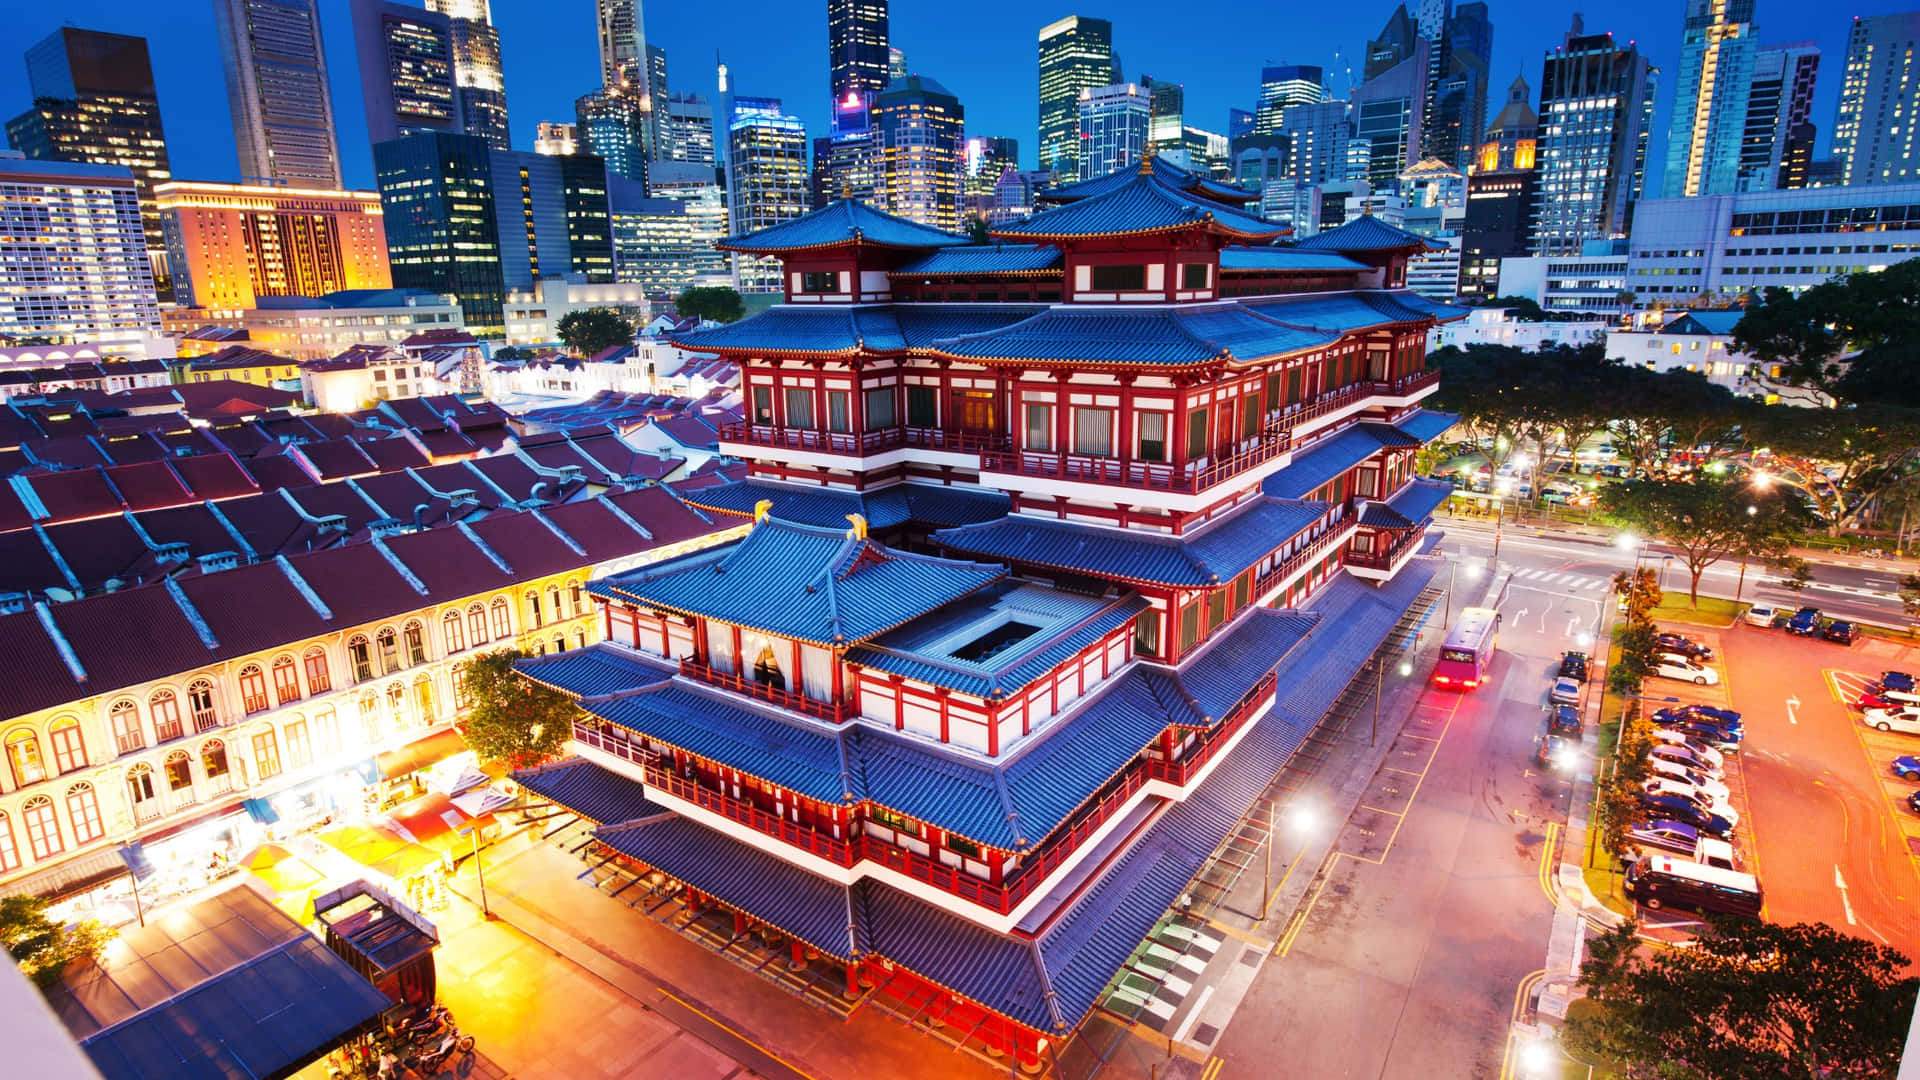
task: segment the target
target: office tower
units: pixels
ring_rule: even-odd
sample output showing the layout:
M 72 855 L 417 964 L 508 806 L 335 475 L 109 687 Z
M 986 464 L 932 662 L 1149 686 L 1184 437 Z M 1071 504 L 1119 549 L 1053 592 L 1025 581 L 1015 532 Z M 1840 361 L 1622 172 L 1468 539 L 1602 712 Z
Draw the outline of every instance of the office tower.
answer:
M 26 60 L 34 106 L 7 124 L 10 145 L 30 159 L 121 166 L 131 169 L 137 187 L 151 273 L 161 300 L 170 298 L 162 227 L 151 188 L 171 178 L 168 154 L 145 38 L 64 27 L 27 49 Z
M 1621 45 L 1609 34 L 1587 34 L 1577 15 L 1561 46 L 1546 55 L 1543 66 L 1538 142 L 1539 198 L 1534 254 L 1544 256 L 1578 255 L 1587 239 L 1617 237 L 1625 233 L 1630 204 L 1641 195 L 1658 73 L 1632 43 Z
M 1230 179 L 1232 161 L 1229 141 L 1226 136 L 1189 126 L 1182 129 L 1179 150 L 1186 156 L 1188 168 L 1200 174 L 1221 180 Z
M 646 54 L 649 92 L 654 101 L 656 113 L 660 111 L 670 93 L 668 79 L 668 59 L 664 49 L 649 43 L 645 48 Z
M 1251 111 L 1238 108 L 1230 108 L 1228 116 L 1228 139 L 1235 139 L 1241 136 L 1254 133 L 1257 125 L 1256 114 Z
M 1664 198 L 1730 193 L 1737 190 L 1750 81 L 1753 75 L 1756 46 L 1753 0 L 1688 0 L 1662 183 Z
M 1265 134 L 1249 133 L 1231 141 L 1230 177 L 1232 182 L 1247 190 L 1261 193 L 1262 200 L 1257 211 L 1270 220 L 1292 222 L 1292 217 L 1281 205 L 1291 206 L 1292 193 L 1300 186 L 1288 175 L 1292 139 L 1278 132 Z M 1270 209 L 1278 211 L 1278 217 L 1269 214 Z
M 650 176 L 651 192 L 626 178 L 609 177 L 609 206 L 612 218 L 617 282 L 644 285 L 649 295 L 676 296 L 692 285 L 710 283 L 733 284 L 727 255 L 713 246 L 728 234 L 726 197 L 710 169 L 681 163 L 662 163 Z
M 1368 43 L 1363 81 L 1353 94 L 1355 138 L 1369 145 L 1368 181 L 1376 188 L 1390 189 L 1402 171 L 1420 159 L 1424 143 L 1423 123 L 1428 101 L 1430 45 L 1401 4 L 1378 37 Z
M 1039 31 L 1038 66 L 1039 104 L 1039 167 L 1070 178 L 1079 175 L 1079 109 L 1083 92 L 1114 84 L 1111 27 L 1107 20 L 1072 15 L 1050 24 Z
M 464 132 L 484 138 L 497 150 L 510 150 L 510 131 L 498 30 L 491 25 L 488 0 L 426 0 L 427 10 L 445 16 L 450 25 L 457 102 Z
M 609 210 L 608 175 L 604 160 L 592 154 L 550 155 L 496 149 L 491 152 L 489 167 L 502 280 L 509 291 L 526 291 L 540 278 L 576 275 L 588 283 L 612 282 L 616 276 Z
M 1466 299 L 1482 299 L 1496 296 L 1501 259 L 1527 257 L 1534 237 L 1539 178 L 1535 168 L 1539 120 L 1530 103 L 1530 89 L 1522 76 L 1510 84 L 1505 105 L 1486 132 L 1467 183 L 1467 205 L 1461 228 L 1459 295 Z
M 569 155 L 579 152 L 580 142 L 577 123 L 540 121 L 537 126 L 534 147 L 536 153 L 559 155 Z
M 710 103 L 700 95 L 675 93 L 668 96 L 662 111 L 656 113 L 659 142 L 656 147 L 656 160 L 693 163 L 712 167 L 715 163 L 713 136 L 714 113 Z
M 576 100 L 576 121 L 582 151 L 603 158 L 610 173 L 645 183 L 649 161 L 654 157 L 651 101 L 629 84 L 620 84 L 594 91 Z
M 1252 119 L 1252 131 L 1262 134 L 1278 133 L 1283 110 L 1292 105 L 1321 103 L 1326 97 L 1323 68 L 1315 65 L 1285 65 L 1262 67 L 1260 97 Z
M 492 171 L 492 150 L 484 139 L 455 133 L 427 132 L 373 145 L 373 157 L 381 200 L 392 281 L 395 288 L 416 289 L 455 296 L 468 329 L 477 336 L 498 338 L 504 334 L 504 281 L 494 205 L 499 192 Z
M 878 95 L 887 89 L 890 77 L 889 25 L 887 0 L 827 0 L 827 24 L 830 99 L 828 132 L 814 140 L 814 160 L 811 181 L 811 203 L 815 208 L 842 197 L 881 202 L 885 200 L 875 102 Z
M 1143 75 L 1139 83 L 1148 94 L 1151 117 L 1148 132 L 1148 151 L 1152 152 L 1180 150 L 1182 144 L 1181 132 L 1184 127 L 1184 84 L 1156 79 L 1149 75 Z
M 0 158 L 0 222 L 4 222 L 10 240 L 0 245 L 0 344 L 11 344 L 23 338 L 43 338 L 57 344 L 118 345 L 144 356 L 144 341 L 159 336 L 161 323 L 151 266 L 147 256 L 138 183 L 133 173 L 123 166 Z
M 336 135 L 316 0 L 214 0 L 215 15 L 242 179 L 278 181 L 331 190 L 341 187 Z
M 1820 50 L 1809 42 L 1759 50 L 1754 58 L 1747 96 L 1744 128 L 1738 164 L 1737 190 L 1748 191 L 1804 186 L 1804 164 L 1790 168 L 1789 162 L 1810 160 L 1814 130 L 1809 120 Z M 1800 182 L 1789 182 L 1797 175 Z
M 255 307 L 258 296 L 317 296 L 348 289 L 382 289 L 392 287 L 379 195 L 369 192 L 172 181 L 157 186 L 155 196 L 162 218 L 178 302 L 184 306 L 223 309 Z
M 888 212 L 926 226 L 953 232 L 959 231 L 963 174 L 964 109 L 959 100 L 934 79 L 911 74 L 874 99 L 875 144 L 878 152 L 879 205 Z
M 1430 95 L 1433 104 L 1425 128 L 1425 152 L 1429 156 L 1463 169 L 1471 163 L 1487 119 L 1488 61 L 1492 51 L 1493 31 L 1486 4 L 1477 1 L 1460 5 L 1451 16 L 1443 43 L 1445 53 L 1437 67 L 1438 76 Z
M 1309 104 L 1288 105 L 1281 113 L 1277 133 L 1289 139 L 1288 162 L 1284 174 L 1303 184 L 1316 185 L 1348 178 L 1347 148 L 1354 140 L 1350 106 L 1344 101 L 1322 101 Z
M 843 198 L 878 204 L 881 198 L 878 134 L 869 126 L 855 126 L 812 139 L 814 158 L 810 175 L 810 206 L 816 209 Z M 867 105 L 856 103 L 853 107 L 866 113 Z
M 376 144 L 424 132 L 462 133 L 464 129 L 456 83 L 452 25 L 447 16 L 388 0 L 353 0 L 351 7 L 362 94 L 370 141 Z
M 1018 172 L 1018 143 L 1015 139 L 984 136 L 970 136 L 965 139 L 963 146 L 963 194 L 964 208 L 970 218 L 983 219 L 985 210 L 994 204 L 996 190 L 1005 171 L 1010 168 Z
M 1107 175 L 1115 170 L 1137 165 L 1147 153 L 1151 108 L 1148 92 L 1137 84 L 1121 83 L 1082 91 L 1079 109 L 1079 179 L 1088 179 Z
M 888 46 L 888 66 L 889 80 L 905 77 L 909 72 L 904 51 L 896 47 Z
M 810 197 L 807 168 L 807 136 L 801 119 L 784 113 L 780 99 L 734 96 L 728 128 L 726 167 L 730 234 L 741 235 L 800 217 L 810 209 Z M 742 292 L 781 292 L 782 285 L 778 260 L 736 254 L 735 271 Z
M 831 96 L 838 102 L 853 97 L 871 98 L 886 90 L 890 79 L 889 17 L 887 0 L 827 0 L 827 28 Z
M 596 0 L 599 50 L 604 87 L 610 89 L 622 86 L 633 86 L 645 93 L 648 73 L 643 11 L 641 0 Z
M 1855 18 L 1850 29 L 1844 79 L 1837 104 L 1831 156 L 1838 165 L 1842 185 L 1920 180 L 1920 70 L 1914 56 L 1920 45 L 1920 11 Z

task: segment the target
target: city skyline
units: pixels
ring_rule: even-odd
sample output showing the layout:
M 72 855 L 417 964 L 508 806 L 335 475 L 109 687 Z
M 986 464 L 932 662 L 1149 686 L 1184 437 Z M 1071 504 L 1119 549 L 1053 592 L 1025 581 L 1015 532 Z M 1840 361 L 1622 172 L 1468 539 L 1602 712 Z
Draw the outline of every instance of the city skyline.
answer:
M 1253 29 L 1286 30 L 1286 52 L 1262 44 L 1262 33 L 1210 36 L 1207 53 L 1155 28 L 1155 14 L 1136 0 L 1097 5 L 1026 10 L 995 32 L 957 35 L 941 32 L 929 11 L 894 12 L 891 39 L 908 53 L 911 71 L 941 80 L 968 106 L 968 133 L 1019 138 L 1030 169 L 1037 158 L 1032 40 L 1043 24 L 1072 13 L 1104 18 L 1114 23 L 1114 50 L 1130 80 L 1146 74 L 1185 83 L 1187 124 L 1225 133 L 1228 108 L 1254 108 L 1263 64 L 1319 64 L 1336 96 L 1345 90 L 1344 66 L 1351 59 L 1358 79 L 1360 51 L 1392 10 L 1387 4 L 1348 9 L 1336 20 L 1302 30 L 1276 16 L 1256 16 Z M 714 50 L 726 61 L 739 91 L 784 98 L 812 133 L 825 132 L 828 103 L 817 90 L 823 73 L 817 52 L 788 48 L 794 35 L 817 36 L 822 28 L 819 9 L 748 2 L 737 17 L 717 25 L 692 6 L 657 4 L 647 11 L 647 40 L 673 56 L 678 90 L 712 96 Z M 150 38 L 163 115 L 181 117 L 168 135 L 177 176 L 226 182 L 239 178 L 230 124 L 211 122 L 227 115 L 222 80 L 205 80 L 195 59 L 219 47 L 212 4 L 161 11 L 126 0 L 98 0 L 83 11 L 54 9 L 45 27 L 22 27 L 30 41 L 64 23 Z M 571 118 L 573 101 L 598 81 L 599 49 L 592 7 L 560 26 L 550 10 L 526 0 L 501 0 L 491 11 L 505 52 L 506 81 L 514 86 L 513 146 L 530 150 L 538 121 Z M 340 95 L 358 96 L 359 82 L 347 2 L 320 0 L 345 186 L 366 189 L 374 182 L 363 113 Z M 1558 42 L 1575 8 L 1495 5 L 1489 13 L 1500 29 L 1489 68 L 1494 85 L 1503 86 L 1517 73 L 1537 83 L 1542 55 Z M 1762 0 L 1755 15 L 1761 47 L 1809 39 L 1830 56 L 1843 57 L 1851 18 L 1911 9 L 1912 0 L 1886 0 L 1846 14 L 1803 10 Z M 1633 39 L 1663 72 L 1677 70 L 1681 20 L 1665 5 L 1640 2 L 1588 14 L 1589 30 Z M 1840 83 L 1836 70 L 1818 86 L 1812 114 L 1826 156 Z M 1648 181 L 1664 159 L 1667 116 L 1676 79 L 1662 79 Z M 0 100 L 24 109 L 30 97 L 21 65 L 0 63 Z M 1245 12 L 1217 4 L 1221 24 L 1246 25 Z M 1184 9 L 1188 19 L 1208 19 L 1210 8 Z

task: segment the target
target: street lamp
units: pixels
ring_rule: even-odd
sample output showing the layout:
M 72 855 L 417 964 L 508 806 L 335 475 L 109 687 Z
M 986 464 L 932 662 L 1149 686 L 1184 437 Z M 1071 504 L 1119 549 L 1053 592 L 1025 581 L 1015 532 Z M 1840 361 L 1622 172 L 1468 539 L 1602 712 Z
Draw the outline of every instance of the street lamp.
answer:
M 1739 577 L 1737 582 L 1735 604 L 1739 605 L 1744 585 L 1744 575 L 1747 568 L 1749 553 L 1749 545 L 1743 544 Z M 1745 510 L 1751 520 L 1757 516 L 1757 506 L 1749 505 Z
M 1300 840 L 1301 850 L 1294 858 L 1294 864 L 1305 854 L 1305 846 L 1317 827 L 1319 819 L 1319 810 L 1311 802 L 1296 802 L 1289 806 L 1286 816 L 1288 829 Z M 1272 902 L 1271 855 L 1273 844 L 1273 808 L 1270 803 L 1268 834 L 1265 845 L 1265 860 L 1263 872 L 1263 903 L 1259 921 L 1264 922 Z

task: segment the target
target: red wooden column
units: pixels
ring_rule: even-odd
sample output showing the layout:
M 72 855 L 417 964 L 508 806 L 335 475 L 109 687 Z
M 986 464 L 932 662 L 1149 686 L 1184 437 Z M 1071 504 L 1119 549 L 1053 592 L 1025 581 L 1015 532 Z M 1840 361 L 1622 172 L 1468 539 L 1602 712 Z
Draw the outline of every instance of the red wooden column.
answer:
M 1066 453 L 1071 450 L 1070 399 L 1071 373 L 1066 371 L 1055 371 L 1055 434 L 1053 450 L 1057 453 Z
M 798 970 L 805 967 L 807 962 L 805 952 L 805 946 L 799 939 L 792 939 L 791 944 L 791 956 L 789 962 L 789 968 Z
M 846 985 L 844 993 L 847 998 L 856 998 L 860 995 L 859 978 L 859 960 L 849 961 L 846 967 Z
M 1170 433 L 1171 445 L 1170 464 L 1183 469 L 1187 459 L 1186 435 L 1189 407 L 1187 391 L 1190 385 L 1183 380 L 1175 379 L 1173 389 L 1174 411 L 1170 419 L 1172 429 Z
M 1133 386 L 1137 376 L 1132 371 L 1119 375 L 1120 403 L 1117 419 L 1117 430 L 1114 436 L 1114 456 L 1122 461 L 1131 461 L 1135 453 Z M 1178 269 L 1176 263 L 1170 270 Z
M 735 937 L 744 936 L 748 930 L 748 917 L 743 913 L 736 911 L 733 914 L 733 932 Z

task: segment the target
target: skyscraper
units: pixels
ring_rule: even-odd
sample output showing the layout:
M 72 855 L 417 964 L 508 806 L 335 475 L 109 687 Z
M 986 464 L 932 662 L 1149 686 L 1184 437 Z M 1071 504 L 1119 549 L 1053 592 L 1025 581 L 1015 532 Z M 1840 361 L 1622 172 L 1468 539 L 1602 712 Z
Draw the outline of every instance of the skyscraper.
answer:
M 1747 96 L 1744 129 L 1739 156 L 1737 187 L 1741 192 L 1800 186 L 1791 179 L 1796 170 L 1788 163 L 1810 156 L 1814 132 L 1809 120 L 1819 60 L 1819 49 L 1810 42 L 1760 50 L 1755 56 Z
M 1252 120 L 1254 133 L 1268 134 L 1280 131 L 1282 111 L 1291 105 L 1320 103 L 1326 98 L 1323 69 L 1316 65 L 1285 65 L 1262 67 L 1260 98 Z
M 427 10 L 443 15 L 449 20 L 457 97 L 463 131 L 484 138 L 497 150 L 510 149 L 510 132 L 498 31 L 491 24 L 488 0 L 426 0 Z
M 730 232 L 736 236 L 803 216 L 810 208 L 805 125 L 800 119 L 784 112 L 780 99 L 733 95 L 726 161 Z M 771 258 L 735 255 L 735 274 L 742 292 L 781 292 L 780 263 Z
M 1436 66 L 1439 75 L 1430 95 L 1432 106 L 1425 128 L 1425 154 L 1462 169 L 1470 164 L 1487 121 L 1488 62 L 1492 52 L 1493 32 L 1486 4 L 1477 0 L 1455 8 L 1442 43 L 1444 54 Z
M 936 228 L 957 233 L 961 222 L 961 198 L 964 170 L 964 109 L 956 96 L 931 78 L 911 74 L 874 99 L 874 122 L 878 160 L 879 203 L 887 212 Z
M 491 149 L 484 139 L 454 133 L 428 132 L 374 144 L 373 157 L 382 207 L 393 286 L 453 295 L 460 306 L 466 328 L 479 337 L 503 337 L 505 289 L 495 213 L 496 191 Z
M 890 80 L 889 13 L 887 0 L 827 0 L 827 28 L 831 95 L 837 101 L 856 95 L 870 99 L 887 89 Z
M 608 192 L 608 174 L 603 160 L 591 154 L 553 155 L 494 149 L 488 164 L 494 190 L 494 226 L 499 248 L 503 282 L 508 291 L 529 290 L 537 279 L 575 275 L 592 284 L 616 280 Z
M 1078 178 L 1085 179 L 1104 176 L 1119 169 L 1137 165 L 1147 153 L 1151 113 L 1150 99 L 1146 90 L 1137 84 L 1120 83 L 1082 91 L 1079 109 L 1079 139 Z
M 0 221 L 33 224 L 31 243 L 0 243 L 0 283 L 4 283 L 6 303 L 0 305 L 0 341 L 37 336 L 59 344 L 121 345 L 134 355 L 144 355 L 143 342 L 160 334 L 161 320 L 142 228 L 142 210 L 133 173 L 120 166 L 0 158 Z
M 177 301 L 184 306 L 221 309 L 254 308 L 260 296 L 317 296 L 348 289 L 385 289 L 392 285 L 379 196 L 375 193 L 286 187 L 171 181 L 156 187 L 156 197 L 163 219 Z
M 1501 259 L 1528 256 L 1534 238 L 1539 176 L 1535 168 L 1539 121 L 1530 103 L 1530 89 L 1522 76 L 1516 78 L 1508 90 L 1506 102 L 1484 135 L 1467 182 L 1467 204 L 1461 226 L 1459 294 L 1464 299 L 1482 299 L 1496 296 Z
M 1668 198 L 1731 193 L 1737 190 L 1750 82 L 1756 49 L 1753 0 L 1688 0 L 1674 102 L 1667 140 L 1662 192 Z
M 1184 120 L 1184 84 L 1165 80 L 1155 80 L 1151 75 L 1142 75 L 1141 84 L 1148 92 L 1151 115 L 1148 134 L 1149 152 L 1181 149 Z
M 456 83 L 452 25 L 447 16 L 387 0 L 352 0 L 352 13 L 361 87 L 370 141 L 376 144 L 423 132 L 462 133 L 464 129 Z
M 588 93 L 576 100 L 576 126 L 582 152 L 602 157 L 609 173 L 644 182 L 647 178 L 649 164 L 655 155 L 651 100 L 633 88 L 633 84 L 621 84 Z
M 1038 43 L 1039 131 L 1039 167 L 1067 177 L 1079 176 L 1079 110 L 1082 92 L 1113 84 L 1112 26 L 1108 20 L 1070 15 L 1040 29 Z
M 562 155 L 578 153 L 580 141 L 577 122 L 540 121 L 536 127 L 535 153 Z
M 1850 30 L 1846 66 L 1835 119 L 1831 154 L 1840 167 L 1842 184 L 1898 182 L 1920 179 L 1920 65 L 1914 59 L 1920 44 L 1920 10 L 1901 13 L 1854 19 Z
M 604 88 L 628 85 L 640 87 L 644 93 L 648 78 L 643 6 L 640 0 L 596 0 L 599 50 Z
M 985 136 L 968 136 L 963 145 L 962 213 L 967 221 L 990 220 L 992 211 L 1000 207 L 999 189 L 1002 176 L 1010 169 L 1018 177 L 1018 144 L 1016 139 Z
M 886 0 L 827 0 L 827 24 L 830 104 L 828 133 L 815 139 L 810 202 L 815 208 L 842 196 L 881 203 L 886 198 L 881 180 L 880 143 L 876 129 L 875 100 L 887 88 L 890 77 L 889 14 Z
M 137 187 L 147 255 L 160 299 L 170 299 L 162 226 L 153 197 L 153 186 L 171 178 L 167 148 L 145 38 L 64 27 L 27 49 L 26 60 L 34 106 L 6 124 L 11 145 L 30 159 L 123 166 L 131 170 Z
M 1355 138 L 1369 145 L 1368 181 L 1378 189 L 1390 189 L 1403 171 L 1421 159 L 1425 143 L 1423 127 L 1429 94 L 1430 41 L 1417 30 L 1403 3 L 1389 19 L 1380 36 L 1368 43 L 1363 81 L 1353 94 Z
M 909 72 L 906 57 L 903 51 L 897 47 L 889 46 L 888 51 L 888 70 L 890 80 L 905 77 Z
M 1587 34 L 1577 15 L 1561 46 L 1547 54 L 1543 66 L 1538 144 L 1539 196 L 1534 255 L 1548 256 L 1578 255 L 1586 239 L 1623 235 L 1631 203 L 1641 196 L 1658 73 L 1633 44 L 1618 45 L 1611 34 Z
M 656 124 L 659 134 L 655 157 L 659 161 L 684 162 L 712 167 L 715 163 L 713 132 L 714 115 L 712 105 L 701 95 L 674 93 L 667 98 L 663 112 L 656 112 Z
M 301 186 L 336 189 L 341 185 L 336 135 L 316 0 L 215 0 L 214 8 L 242 178 L 282 181 Z
M 1354 141 L 1350 106 L 1344 101 L 1321 101 L 1289 105 L 1281 111 L 1277 133 L 1290 139 L 1285 175 L 1304 185 L 1315 185 L 1359 177 L 1349 177 L 1346 167 L 1348 144 Z

